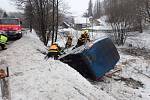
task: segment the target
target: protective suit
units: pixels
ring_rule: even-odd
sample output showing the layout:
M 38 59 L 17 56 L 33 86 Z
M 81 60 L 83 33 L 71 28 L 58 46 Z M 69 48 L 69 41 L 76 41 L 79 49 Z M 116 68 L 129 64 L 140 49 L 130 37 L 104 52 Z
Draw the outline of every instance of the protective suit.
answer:
M 68 36 L 67 41 L 65 47 L 66 48 L 70 48 L 72 44 L 72 37 L 70 36 Z
M 81 34 L 81 36 L 78 40 L 76 47 L 78 47 L 84 44 L 85 43 L 90 42 L 90 39 L 88 34 L 86 30 L 85 32 Z
M 62 55 L 60 53 L 61 49 L 58 45 L 57 43 L 53 43 L 50 47 L 48 51 L 48 53 L 46 57 L 46 58 L 53 57 L 55 58 L 53 59 L 56 59 L 60 56 L 58 55 Z
M 2 49 L 3 50 L 7 49 L 6 46 L 7 40 L 8 42 L 8 37 L 6 35 L 2 34 L 0 34 L 0 45 Z

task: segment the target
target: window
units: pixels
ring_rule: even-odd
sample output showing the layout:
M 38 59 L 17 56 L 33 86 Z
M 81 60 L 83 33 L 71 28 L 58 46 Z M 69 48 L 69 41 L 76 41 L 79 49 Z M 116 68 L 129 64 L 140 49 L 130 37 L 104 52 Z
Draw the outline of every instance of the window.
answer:
M 17 19 L 0 19 L 0 24 L 9 25 L 18 25 L 19 24 L 19 20 Z

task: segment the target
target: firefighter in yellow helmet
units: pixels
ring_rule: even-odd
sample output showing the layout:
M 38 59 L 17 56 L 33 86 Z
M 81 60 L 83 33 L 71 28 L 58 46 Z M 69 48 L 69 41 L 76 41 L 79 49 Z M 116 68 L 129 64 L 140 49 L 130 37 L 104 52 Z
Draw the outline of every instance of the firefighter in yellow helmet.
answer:
M 0 45 L 2 49 L 3 50 L 7 49 L 6 46 L 7 40 L 8 42 L 8 37 L 6 35 L 2 34 L 0 34 Z
M 48 51 L 48 53 L 46 57 L 44 58 L 54 57 L 54 59 L 58 59 L 59 55 L 62 55 L 60 53 L 61 49 L 58 45 L 57 43 L 53 43 L 50 47 Z
M 79 39 L 78 40 L 76 47 L 78 47 L 88 42 L 90 42 L 90 38 L 89 37 L 88 31 L 84 31 L 81 35 Z
M 71 35 L 68 35 L 67 41 L 65 45 L 65 48 L 70 48 L 72 44 L 72 39 Z

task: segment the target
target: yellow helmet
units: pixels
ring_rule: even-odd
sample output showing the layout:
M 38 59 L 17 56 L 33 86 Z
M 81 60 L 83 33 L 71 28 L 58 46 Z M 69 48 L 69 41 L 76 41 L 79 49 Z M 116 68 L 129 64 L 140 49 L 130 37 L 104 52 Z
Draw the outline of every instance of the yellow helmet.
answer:
M 85 30 L 81 33 L 84 34 L 88 34 L 88 30 Z
M 58 44 L 54 42 L 52 45 L 58 45 Z
M 87 33 L 88 33 L 88 30 L 83 31 Z

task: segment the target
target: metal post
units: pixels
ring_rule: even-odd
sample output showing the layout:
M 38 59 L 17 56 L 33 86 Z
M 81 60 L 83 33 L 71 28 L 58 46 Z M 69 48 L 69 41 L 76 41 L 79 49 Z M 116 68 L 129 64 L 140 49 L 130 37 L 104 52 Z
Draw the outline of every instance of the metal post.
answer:
M 87 16 L 86 18 L 86 30 L 87 28 Z
M 93 37 L 93 16 L 92 18 L 92 39 Z

